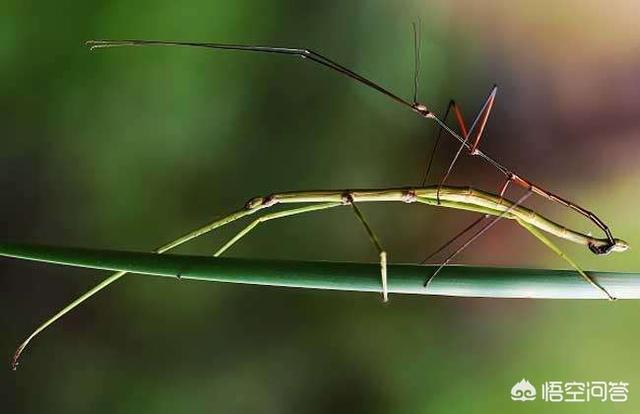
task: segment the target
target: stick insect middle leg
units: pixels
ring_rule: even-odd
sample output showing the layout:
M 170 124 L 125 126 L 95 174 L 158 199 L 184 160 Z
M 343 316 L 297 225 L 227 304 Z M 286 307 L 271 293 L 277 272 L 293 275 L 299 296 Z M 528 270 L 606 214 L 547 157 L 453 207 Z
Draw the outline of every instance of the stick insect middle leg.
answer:
M 308 206 L 271 213 L 260 217 L 255 220 L 238 233 L 214 253 L 214 257 L 218 257 L 226 251 L 260 224 L 268 221 L 292 216 L 315 211 L 325 210 L 331 208 L 347 205 L 351 205 L 355 214 L 359 220 L 364 226 L 370 239 L 378 252 L 380 257 L 382 292 L 384 302 L 388 302 L 387 265 L 387 253 L 382 247 L 377 237 L 359 209 L 357 205 L 353 201 L 352 197 L 346 194 L 343 202 L 334 202 L 315 204 Z
M 213 254 L 214 257 L 218 257 L 221 255 L 260 224 L 272 220 L 280 218 L 288 217 L 309 212 L 323 210 L 344 205 L 342 203 L 321 203 L 289 210 L 285 210 L 265 215 L 258 218 L 251 223 L 233 237 Z
M 387 266 L 387 254 L 380 243 L 378 238 L 375 234 L 362 213 L 350 195 L 345 195 L 345 202 L 351 205 L 355 214 L 364 227 L 372 243 L 378 252 L 379 253 L 380 261 L 381 277 L 383 301 L 388 302 Z

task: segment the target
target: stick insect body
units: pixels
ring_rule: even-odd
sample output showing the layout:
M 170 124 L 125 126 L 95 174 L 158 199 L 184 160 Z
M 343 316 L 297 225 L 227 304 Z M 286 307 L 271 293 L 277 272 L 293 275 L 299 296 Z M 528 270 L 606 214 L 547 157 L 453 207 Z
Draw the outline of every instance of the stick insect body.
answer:
M 593 213 L 532 183 L 499 163 L 478 148 L 496 96 L 497 86 L 493 88 L 469 129 L 465 123 L 459 106 L 452 100 L 442 120 L 417 100 L 419 57 L 416 51 L 416 70 L 414 98 L 412 103 L 404 99 L 342 65 L 316 52 L 306 49 L 209 43 L 197 43 L 139 40 L 97 40 L 86 42 L 90 49 L 123 46 L 181 46 L 216 49 L 237 50 L 298 56 L 315 62 L 363 84 L 385 95 L 423 117 L 434 120 L 440 129 L 434 148 L 434 153 L 443 130 L 461 143 L 459 149 L 443 177 L 437 186 L 425 186 L 433 158 L 433 153 L 427 167 L 422 185 L 415 188 L 399 188 L 360 190 L 301 191 L 276 194 L 252 199 L 241 209 L 221 219 L 215 221 L 156 249 L 153 253 L 162 254 L 211 231 L 276 205 L 305 204 L 304 206 L 273 212 L 260 216 L 238 233 L 214 253 L 217 258 L 260 224 L 272 220 L 349 205 L 363 226 L 380 256 L 381 290 L 385 302 L 388 298 L 387 281 L 387 253 L 360 210 L 359 205 L 368 202 L 392 202 L 413 203 L 472 211 L 483 215 L 480 219 L 467 228 L 464 233 L 482 220 L 492 216 L 492 221 L 487 224 L 460 248 L 446 259 L 425 282 L 425 289 L 441 269 L 458 253 L 502 218 L 511 219 L 528 231 L 567 262 L 583 279 L 610 299 L 615 299 L 551 241 L 545 234 L 555 236 L 587 247 L 596 254 L 625 251 L 628 247 L 627 242 L 614 238 L 608 227 Z M 471 156 L 479 156 L 507 177 L 498 195 L 492 194 L 466 187 L 445 186 L 445 182 L 459 156 L 465 148 Z M 604 232 L 605 238 L 597 238 L 572 230 L 552 221 L 520 204 L 533 193 L 578 212 L 590 220 Z M 17 366 L 19 356 L 32 339 L 47 327 L 90 297 L 126 274 L 123 270 L 113 274 L 69 304 L 37 328 L 18 348 L 12 361 L 13 369 Z M 527 190 L 526 194 L 515 202 L 507 200 L 504 195 L 511 182 Z M 446 123 L 446 118 L 451 110 L 454 114 L 461 134 L 453 131 Z M 448 246 L 459 235 L 444 246 Z
M 503 174 L 507 178 L 502 190 L 503 194 L 509 183 L 513 183 L 549 200 L 562 205 L 575 211 L 587 218 L 603 231 L 609 243 L 602 245 L 589 245 L 590 250 L 596 254 L 607 254 L 611 252 L 615 244 L 614 237 L 606 224 L 592 212 L 578 205 L 531 182 L 500 163 L 478 148 L 494 102 L 497 89 L 496 85 L 492 90 L 471 129 L 479 122 L 480 126 L 472 140 L 464 123 L 459 105 L 455 101 L 451 101 L 448 109 L 453 109 L 462 132 L 462 136 L 454 131 L 442 120 L 424 104 L 417 102 L 417 88 L 414 94 L 414 101 L 410 102 L 367 78 L 313 50 L 302 48 L 228 44 L 126 39 L 128 40 L 95 40 L 87 41 L 86 45 L 93 49 L 129 46 L 172 46 L 255 52 L 297 56 L 319 64 L 361 83 L 387 96 L 397 103 L 411 110 L 424 118 L 431 119 L 443 130 L 461 143 L 460 149 L 466 148 L 471 156 L 478 156 Z

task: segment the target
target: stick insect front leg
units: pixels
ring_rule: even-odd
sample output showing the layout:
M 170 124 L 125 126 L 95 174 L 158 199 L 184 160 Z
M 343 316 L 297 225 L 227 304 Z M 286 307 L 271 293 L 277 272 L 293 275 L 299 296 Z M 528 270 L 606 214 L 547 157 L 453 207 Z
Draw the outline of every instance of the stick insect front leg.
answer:
M 618 299 L 613 296 L 603 287 L 599 284 L 583 270 L 565 253 L 554 243 L 533 226 L 515 217 L 515 219 L 519 225 L 520 225 L 543 243 L 574 268 L 585 281 L 598 290 L 605 294 L 608 299 L 612 301 Z
M 49 326 L 88 299 L 97 293 L 118 280 L 129 272 L 120 271 L 114 273 L 92 288 L 77 298 L 35 329 L 19 346 L 14 354 L 12 361 L 12 368 L 15 370 L 18 364 L 18 359 L 31 340 Z M 260 210 L 272 206 L 268 203 L 262 203 L 259 205 L 253 205 L 249 204 L 243 209 L 237 211 L 221 219 L 214 221 L 154 250 L 153 253 L 162 254 L 220 227 L 254 213 Z

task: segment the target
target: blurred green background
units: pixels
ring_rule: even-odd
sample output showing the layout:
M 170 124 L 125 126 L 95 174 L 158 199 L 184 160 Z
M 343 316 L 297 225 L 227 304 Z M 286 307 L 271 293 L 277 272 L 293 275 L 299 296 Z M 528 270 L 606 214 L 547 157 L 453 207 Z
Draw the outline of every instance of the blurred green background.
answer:
M 88 52 L 81 42 L 95 38 L 144 38 L 298 46 L 316 49 L 408 98 L 412 93 L 413 50 L 411 21 L 422 19 L 422 56 L 421 101 L 440 114 L 453 96 L 470 118 L 494 82 L 501 86 L 483 149 L 528 178 L 597 212 L 633 250 L 598 258 L 579 246 L 560 244 L 587 269 L 639 271 L 640 222 L 636 219 L 640 123 L 638 1 L 316 1 L 92 1 L 7 1 L 0 16 L 0 99 L 3 236 L 6 240 L 147 251 L 238 207 L 253 196 L 288 190 L 418 185 L 434 137 L 433 125 L 373 91 L 305 61 L 289 57 L 167 48 L 133 48 Z M 0 265 L 2 288 L 0 353 L 8 362 L 0 377 L 3 412 L 410 412 L 637 412 L 640 405 L 637 302 L 500 300 L 395 296 L 384 306 L 377 295 L 184 282 L 130 275 L 64 318 L 34 341 L 15 374 L 8 367 L 15 346 L 40 322 L 105 276 L 99 273 L 2 259 Z M 375 261 L 376 255 L 351 211 L 340 209 L 267 224 L 230 251 L 233 256 L 312 260 Z M 394 262 L 417 262 L 474 219 L 474 214 L 401 205 L 363 206 Z M 558 257 L 512 223 L 501 223 L 458 258 L 458 262 L 509 266 L 566 267 Z M 629 381 L 628 403 L 515 403 L 508 398 L 512 384 L 524 377 L 537 385 L 545 381 Z M 467 158 L 460 162 L 450 182 L 495 191 L 501 178 L 480 161 Z M 542 201 L 529 203 L 558 220 L 595 232 L 581 217 Z M 233 227 L 178 250 L 184 253 L 207 254 L 232 234 Z M 439 153 L 437 167 L 441 172 L 456 149 L 450 138 Z

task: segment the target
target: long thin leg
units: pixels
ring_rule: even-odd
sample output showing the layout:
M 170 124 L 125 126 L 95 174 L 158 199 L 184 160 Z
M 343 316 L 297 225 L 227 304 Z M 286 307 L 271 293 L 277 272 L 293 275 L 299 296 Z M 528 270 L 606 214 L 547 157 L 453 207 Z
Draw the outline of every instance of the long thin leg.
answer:
M 364 227 L 371 241 L 378 252 L 380 257 L 381 277 L 383 300 L 384 302 L 388 302 L 387 266 L 387 255 L 379 240 L 366 220 L 364 216 L 356 204 L 350 196 L 346 196 L 346 202 L 351 205 L 355 214 Z
M 91 289 L 80 296 L 62 309 L 53 316 L 38 327 L 21 343 L 14 354 L 12 361 L 12 368 L 15 370 L 18 364 L 18 359 L 30 341 L 46 328 L 66 314 L 88 299 L 126 274 L 128 272 L 117 272 L 108 277 Z M 235 212 L 219 220 L 215 221 L 200 228 L 154 250 L 154 253 L 161 254 L 173 249 L 213 230 L 261 210 L 270 206 L 267 204 L 253 208 L 246 208 Z
M 422 260 L 421 264 L 426 264 L 429 260 L 443 251 L 453 244 L 453 243 L 488 217 L 489 216 L 485 214 L 478 219 L 473 222 L 464 229 L 458 233 L 435 251 L 427 256 Z
M 480 125 L 472 146 L 470 150 L 470 154 L 472 155 L 476 154 L 479 143 L 486 126 L 488 119 L 494 104 L 495 98 L 497 91 L 497 85 L 494 85 L 490 94 L 482 108 L 481 113 L 481 118 Z M 475 121 L 472 128 L 472 130 L 475 126 Z
M 529 191 L 525 194 L 515 203 L 499 215 L 490 220 L 487 224 L 480 229 L 468 240 L 460 247 L 450 255 L 443 262 L 425 282 L 424 285 L 427 289 L 430 284 L 439 273 L 450 261 L 467 247 L 488 230 L 492 227 L 501 219 L 515 208 L 526 200 L 533 193 Z
M 524 228 L 541 241 L 548 247 L 557 254 L 574 268 L 584 280 L 592 286 L 605 294 L 609 300 L 615 300 L 616 298 L 609 293 L 605 288 L 600 285 L 577 265 L 575 262 L 554 243 L 544 235 L 537 229 L 529 224 L 518 219 L 515 220 Z
M 443 186 L 450 175 L 456 162 L 464 149 L 469 148 L 470 155 L 474 155 L 478 152 L 477 147 L 491 111 L 497 90 L 497 86 L 494 86 L 486 99 L 481 109 L 478 113 L 468 133 L 464 127 L 464 121 L 462 117 L 461 112 L 458 106 L 454 104 L 454 110 L 459 124 L 463 126 L 461 129 L 464 139 L 442 178 L 440 182 L 439 187 Z M 470 147 L 468 143 L 471 135 L 478 124 L 480 121 L 480 126 L 473 145 Z
M 472 229 L 477 225 L 489 217 L 488 213 L 484 215 L 473 222 L 450 239 L 439 248 L 424 259 L 421 264 L 427 263 L 430 259 L 446 249 L 465 234 Z M 500 199 L 499 203 L 501 204 L 504 199 L 504 196 L 508 187 L 512 180 L 507 179 L 504 184 L 503 184 L 499 193 Z
M 255 220 L 238 233 L 213 254 L 214 257 L 218 257 L 226 251 L 260 224 L 272 220 L 292 216 L 309 212 L 323 210 L 344 205 L 341 203 L 322 203 L 289 210 L 286 210 L 268 214 L 260 217 Z
M 429 160 L 426 166 L 422 181 L 421 186 L 425 186 L 428 179 L 437 150 L 444 130 L 442 126 L 439 126 L 437 135 L 430 155 Z M 465 137 L 467 133 L 465 125 L 461 115 L 456 104 L 454 100 L 452 100 L 448 103 L 443 120 L 445 123 L 446 121 L 453 108 L 460 130 Z
M 361 83 L 387 96 L 396 102 L 410 109 L 423 117 L 432 119 L 473 154 L 481 158 L 507 177 L 511 178 L 520 185 L 527 189 L 531 188 L 533 192 L 550 200 L 558 203 L 579 213 L 591 221 L 603 231 L 609 240 L 609 245 L 602 247 L 592 246 L 591 250 L 597 254 L 608 254 L 616 243 L 609 228 L 593 213 L 569 201 L 534 184 L 516 174 L 487 154 L 476 148 L 481 136 L 478 134 L 475 144 L 469 144 L 467 137 L 462 137 L 450 128 L 424 105 L 419 103 L 407 101 L 378 84 L 360 75 L 348 68 L 314 51 L 308 49 L 266 46 L 245 45 L 214 43 L 184 42 L 128 39 L 130 40 L 90 40 L 85 43 L 91 49 L 127 46 L 173 46 L 245 51 L 276 54 L 292 55 L 308 59 Z
M 466 126 L 460 109 L 456 102 L 452 100 L 450 104 L 452 109 L 453 109 L 456 120 L 457 121 L 462 135 L 465 139 L 461 144 L 451 163 L 441 179 L 439 183 L 437 194 L 437 199 L 440 203 L 440 190 L 449 176 L 453 168 L 453 166 L 460 155 L 462 150 L 467 144 L 469 133 Z M 442 131 L 444 127 L 440 127 L 440 131 Z
M 484 103 L 482 108 L 476 117 L 468 133 L 464 132 L 464 127 L 461 127 L 464 139 L 440 183 L 441 187 L 445 182 L 452 170 L 454 165 L 464 148 L 468 148 L 470 156 L 475 156 L 479 155 L 493 165 L 507 177 L 507 182 L 501 194 L 502 195 L 509 182 L 513 182 L 521 187 L 531 191 L 540 196 L 574 210 L 584 216 L 591 221 L 604 232 L 609 241 L 609 245 L 602 247 L 590 246 L 591 251 L 596 254 L 608 254 L 616 243 L 611 232 L 607 225 L 603 222 L 593 213 L 563 198 L 536 185 L 524 178 L 496 163 L 493 159 L 486 157 L 478 148 L 490 114 L 494 103 L 497 91 L 497 87 L 495 84 Z M 453 108 L 460 125 L 465 125 L 463 120 L 458 105 Z M 479 120 L 480 126 L 471 145 L 468 142 L 472 132 Z M 441 121 L 436 118 L 436 122 L 444 129 L 448 129 Z
M 238 233 L 218 250 L 214 253 L 214 257 L 218 257 L 226 251 L 260 224 L 272 220 L 292 216 L 309 212 L 323 210 L 344 205 L 344 203 L 324 203 L 273 213 L 259 217 Z M 380 256 L 382 286 L 383 294 L 383 301 L 388 302 L 387 271 L 387 260 L 386 253 L 382 247 L 378 239 L 359 209 L 352 200 L 349 202 L 352 206 L 356 215 L 364 226 L 372 242 L 376 248 Z

